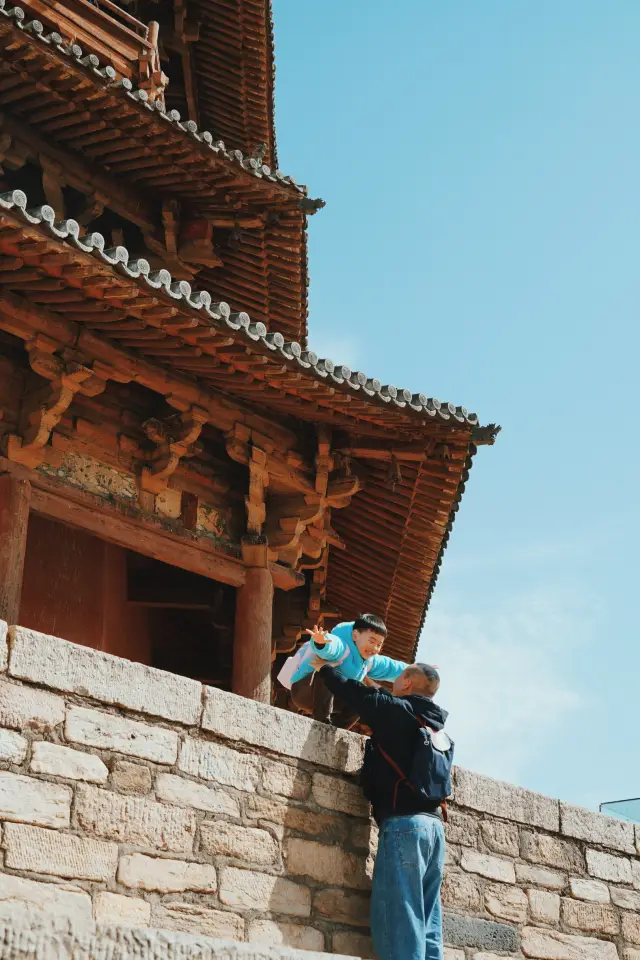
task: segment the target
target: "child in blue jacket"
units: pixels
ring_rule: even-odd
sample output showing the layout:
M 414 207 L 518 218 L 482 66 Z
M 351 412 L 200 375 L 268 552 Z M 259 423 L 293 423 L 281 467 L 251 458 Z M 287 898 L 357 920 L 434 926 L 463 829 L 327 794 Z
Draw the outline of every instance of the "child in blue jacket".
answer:
M 408 667 L 406 663 L 384 656 L 380 653 L 387 635 L 387 629 L 382 619 L 372 614 L 363 614 L 354 621 L 338 624 L 330 633 L 316 626 L 307 632 L 312 636 L 286 664 L 278 679 L 290 688 L 293 704 L 299 709 L 312 715 L 318 721 L 330 723 L 333 710 L 333 696 L 326 687 L 322 678 L 311 665 L 311 660 L 318 656 L 336 669 L 341 677 L 362 681 L 385 681 L 392 682 Z M 354 723 L 357 717 L 350 717 L 350 723 Z

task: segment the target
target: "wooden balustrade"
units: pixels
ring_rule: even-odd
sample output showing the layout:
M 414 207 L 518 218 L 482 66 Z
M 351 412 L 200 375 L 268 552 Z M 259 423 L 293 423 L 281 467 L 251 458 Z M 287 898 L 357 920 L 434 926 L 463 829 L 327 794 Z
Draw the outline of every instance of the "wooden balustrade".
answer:
M 59 33 L 65 41 L 76 43 L 87 53 L 92 53 L 99 57 L 102 66 L 110 64 L 116 71 L 118 78 L 126 77 L 136 85 L 145 89 L 152 101 L 164 96 L 164 92 L 168 79 L 161 69 L 158 48 L 159 24 L 153 21 L 146 25 L 138 20 L 111 0 L 98 0 L 94 3 L 89 0 L 26 0 L 23 6 L 49 28 Z

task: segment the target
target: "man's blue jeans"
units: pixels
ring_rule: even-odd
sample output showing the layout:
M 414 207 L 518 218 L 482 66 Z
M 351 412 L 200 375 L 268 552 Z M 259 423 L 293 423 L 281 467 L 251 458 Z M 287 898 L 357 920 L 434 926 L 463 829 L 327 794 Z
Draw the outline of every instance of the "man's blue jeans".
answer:
M 371 927 L 376 953 L 380 960 L 443 960 L 442 931 L 442 918 L 440 891 L 443 876 L 445 855 L 445 841 L 443 825 L 439 817 L 426 815 L 390 817 L 382 822 L 374 871 L 371 907 Z

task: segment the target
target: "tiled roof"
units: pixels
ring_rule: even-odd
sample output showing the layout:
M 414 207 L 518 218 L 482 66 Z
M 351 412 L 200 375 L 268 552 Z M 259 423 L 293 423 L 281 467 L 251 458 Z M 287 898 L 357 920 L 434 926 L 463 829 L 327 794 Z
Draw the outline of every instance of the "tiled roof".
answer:
M 220 138 L 206 130 L 198 130 L 197 124 L 191 120 L 182 121 L 177 109 L 165 112 L 160 102 L 150 103 L 148 95 L 144 89 L 136 87 L 126 78 L 116 80 L 116 71 L 110 63 L 101 63 L 96 55 L 85 53 L 79 45 L 64 43 L 62 37 L 55 32 L 46 33 L 43 24 L 36 19 L 28 19 L 24 9 L 19 6 L 8 7 L 5 0 L 0 0 L 0 25 L 3 18 L 6 24 L 24 33 L 28 39 L 64 60 L 72 67 L 99 84 L 111 98 L 115 97 L 125 104 L 132 103 L 145 110 L 161 124 L 165 124 L 195 145 L 201 146 L 201 155 L 211 161 L 224 160 L 231 164 L 238 175 L 246 174 L 250 177 L 267 182 L 287 190 L 292 195 L 306 196 L 306 187 L 298 185 L 294 179 L 233 147 L 228 148 Z M 73 106 L 77 111 L 78 97 L 73 100 Z M 29 71 L 29 65 L 25 64 L 25 71 Z
M 115 68 L 74 44 L 64 43 L 59 34 L 46 32 L 39 20 L 29 20 L 22 7 L 10 7 L 0 0 L 0 106 L 14 122 L 36 130 L 48 146 L 72 155 L 87 168 L 88 179 L 107 173 L 118 183 L 136 189 L 135 204 L 140 206 L 143 233 L 160 224 L 159 199 L 177 199 L 189 215 L 215 221 L 221 216 L 230 221 L 230 229 L 216 229 L 215 244 L 223 265 L 201 270 L 201 282 L 215 286 L 235 311 L 250 308 L 253 316 L 291 338 L 307 343 L 307 288 L 306 219 L 323 204 L 306 197 L 306 188 L 261 160 L 250 145 L 244 153 L 212 132 L 200 130 L 192 120 L 183 121 L 177 110 L 163 110 L 160 100 L 151 104 L 145 89 L 134 88 L 128 79 L 116 79 Z M 216 61 L 216 70 L 229 69 L 228 84 L 239 79 L 223 57 Z M 243 229 L 242 219 L 262 219 L 262 225 Z M 235 137 L 236 126 L 230 126 L 229 135 Z
M 463 407 L 389 384 L 384 386 L 380 380 L 328 359 L 321 358 L 295 341 L 286 341 L 282 333 L 270 332 L 262 322 L 253 322 L 246 312 L 232 313 L 225 302 L 218 302 L 206 291 L 193 291 L 189 283 L 182 281 L 174 282 L 167 270 L 152 271 L 146 259 L 131 260 L 125 247 L 107 249 L 104 237 L 99 233 L 82 234 L 78 222 L 71 220 L 56 223 L 53 209 L 46 205 L 30 210 L 23 191 L 15 190 L 0 197 L 0 212 L 28 228 L 36 228 L 41 234 L 91 258 L 97 266 L 96 286 L 105 268 L 116 273 L 123 283 L 121 300 L 130 302 L 141 325 L 145 326 L 145 314 L 154 314 L 153 324 L 168 344 L 176 342 L 171 366 L 190 370 L 192 360 L 202 358 L 201 373 L 206 373 L 207 353 L 212 358 L 211 373 L 215 378 L 218 367 L 214 359 L 229 349 L 216 341 L 216 335 L 231 335 L 232 341 L 246 348 L 248 365 L 259 380 L 261 375 L 279 391 L 305 399 L 308 381 L 314 381 L 309 404 L 340 410 L 349 419 L 369 419 L 386 424 L 405 422 L 419 424 L 427 422 L 468 429 L 478 426 L 478 417 Z M 103 332 L 118 338 L 118 322 L 110 317 L 111 306 L 117 299 L 111 290 L 109 300 L 98 300 L 93 317 Z M 174 333 L 165 331 L 156 311 L 157 304 L 166 304 L 170 311 L 183 313 L 194 323 Z M 59 279 L 61 288 L 73 289 L 73 267 L 71 263 L 69 270 Z M 21 283 L 19 273 L 5 274 L 4 282 L 10 288 L 17 281 L 28 292 L 28 284 Z M 47 308 L 64 310 L 64 298 L 55 295 Z M 203 326 L 211 331 L 211 350 L 200 336 Z M 81 287 L 88 291 L 92 285 L 83 271 Z M 236 369 L 242 370 L 242 357 L 233 353 Z M 297 408 L 298 415 L 305 419 L 305 405 L 303 401 Z M 141 290 L 147 297 L 137 297 L 137 291 L 128 292 L 127 285 Z M 250 360 L 256 354 L 265 359 L 256 366 Z M 39 295 L 39 302 L 47 304 L 47 293 Z M 138 347 L 144 353 L 147 341 L 143 340 Z M 349 397 L 349 401 L 340 403 L 339 396 Z M 130 332 L 121 339 L 135 339 Z M 181 362 L 181 350 L 186 356 Z

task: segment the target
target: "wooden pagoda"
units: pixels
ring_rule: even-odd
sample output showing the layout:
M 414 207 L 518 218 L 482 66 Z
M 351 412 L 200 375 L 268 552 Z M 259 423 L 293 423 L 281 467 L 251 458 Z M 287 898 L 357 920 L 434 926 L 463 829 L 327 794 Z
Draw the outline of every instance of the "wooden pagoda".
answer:
M 274 132 L 272 24 L 267 0 L 139 0 L 125 5 L 106 0 L 30 0 L 18 7 L 0 0 L 0 618 L 268 701 L 277 659 L 295 649 L 306 625 L 321 619 L 329 623 L 369 610 L 386 618 L 389 654 L 411 659 L 476 449 L 496 439 L 497 427 L 480 427 L 476 415 L 316 356 L 307 343 L 306 219 L 323 205 L 278 169 Z

